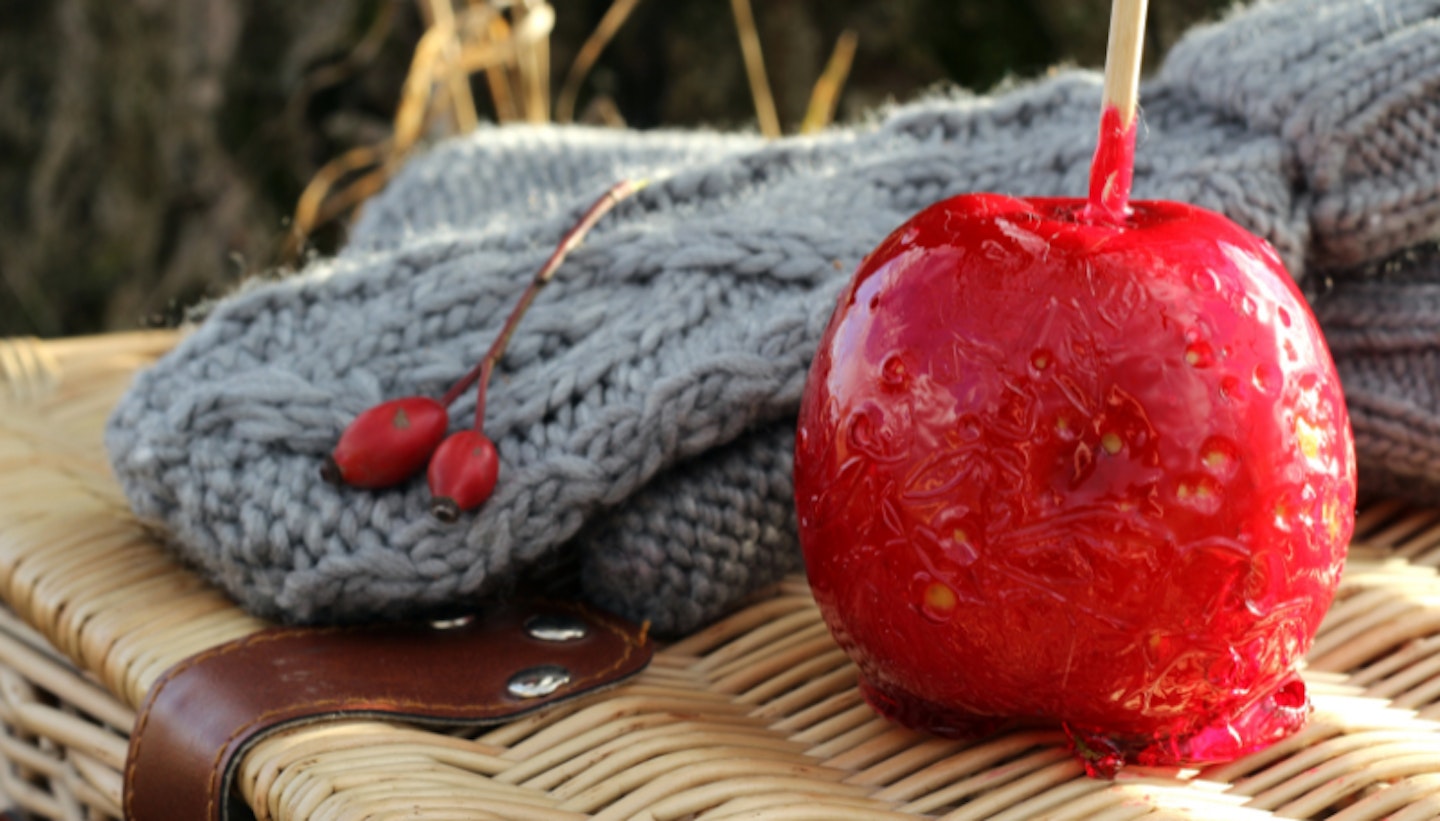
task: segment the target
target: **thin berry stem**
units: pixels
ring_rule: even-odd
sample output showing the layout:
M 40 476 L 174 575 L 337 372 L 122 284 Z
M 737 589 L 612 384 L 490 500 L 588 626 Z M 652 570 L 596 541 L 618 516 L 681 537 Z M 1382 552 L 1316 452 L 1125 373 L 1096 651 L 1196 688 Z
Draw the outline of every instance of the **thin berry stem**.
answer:
M 483 420 L 486 384 L 495 365 L 503 354 L 520 320 L 545 284 L 549 282 L 570 251 L 577 247 L 591 228 L 621 201 L 648 185 L 648 180 L 624 180 L 614 185 L 589 207 L 576 224 L 569 229 L 545 263 L 535 276 L 507 318 L 499 333 L 482 359 L 449 388 L 441 400 L 441 404 L 447 407 L 479 380 L 477 408 L 477 430 Z
M 494 361 L 488 358 L 483 361 L 478 378 L 477 398 L 476 403 L 474 429 L 483 430 L 487 400 L 488 386 L 493 369 Z

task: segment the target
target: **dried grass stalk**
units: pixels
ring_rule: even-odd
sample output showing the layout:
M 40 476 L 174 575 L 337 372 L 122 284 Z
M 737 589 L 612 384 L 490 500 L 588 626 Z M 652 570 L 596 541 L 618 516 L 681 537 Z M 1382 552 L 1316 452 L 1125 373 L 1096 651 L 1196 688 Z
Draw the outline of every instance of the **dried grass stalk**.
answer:
M 560 123 L 573 122 L 576 103 L 581 85 L 605 48 L 639 4 L 639 0 L 615 0 L 580 49 L 571 65 L 557 98 L 555 116 L 556 121 Z
M 747 75 L 756 109 L 758 123 L 762 134 L 768 138 L 779 138 L 781 131 L 776 107 L 766 72 L 761 45 L 749 0 L 731 0 L 732 11 L 738 30 Z
M 479 120 L 468 77 L 458 71 L 445 71 L 445 88 L 452 109 L 456 131 L 463 134 L 477 127 Z M 427 0 L 437 28 L 449 35 L 443 47 L 442 60 L 448 65 L 455 64 L 463 47 L 458 36 L 454 11 L 449 0 Z
M 526 0 L 516 9 L 513 31 L 521 87 L 524 92 L 523 98 L 525 119 L 533 123 L 545 123 L 549 118 L 549 35 L 553 29 L 555 20 L 554 10 L 548 3 Z
M 824 129 L 833 121 L 840 93 L 848 76 L 858 44 L 858 34 L 853 30 L 846 29 L 839 37 L 824 70 L 814 86 L 800 130 L 802 134 L 812 134 Z
M 320 226 L 354 213 L 368 198 L 378 192 L 428 133 L 466 133 L 478 127 L 480 118 L 470 80 L 473 74 L 483 73 L 497 121 L 503 123 L 521 120 L 539 124 L 550 120 L 549 39 L 555 25 L 555 10 L 545 0 L 471 0 L 457 11 L 452 0 L 416 0 L 426 28 L 415 47 L 392 126 L 392 136 L 381 144 L 350 149 L 318 170 L 300 196 L 280 255 L 286 263 L 295 265 L 307 240 Z M 730 0 L 761 132 L 770 139 L 781 135 L 781 129 L 749 0 Z M 579 88 L 605 48 L 638 5 L 639 0 L 616 0 L 576 56 L 558 96 L 554 117 L 561 123 L 573 122 Z M 823 73 L 813 89 L 802 131 L 808 133 L 821 129 L 833 119 L 837 99 L 852 64 L 856 46 L 856 33 L 847 30 L 839 39 Z M 358 60 L 376 49 L 380 32 L 389 31 L 389 16 L 383 14 L 352 53 Z M 604 122 L 624 125 L 613 105 L 601 111 Z

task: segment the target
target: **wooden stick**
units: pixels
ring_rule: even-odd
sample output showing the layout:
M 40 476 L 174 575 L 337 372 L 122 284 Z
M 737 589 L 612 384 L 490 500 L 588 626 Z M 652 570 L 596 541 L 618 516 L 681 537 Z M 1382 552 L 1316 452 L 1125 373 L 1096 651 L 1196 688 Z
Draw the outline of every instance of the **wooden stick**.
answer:
M 1133 175 L 1136 109 L 1147 0 L 1113 0 L 1098 143 L 1091 171 L 1087 219 L 1122 224 L 1130 212 L 1128 203 Z
M 1103 107 L 1113 106 L 1120 114 L 1122 127 L 1127 128 L 1133 123 L 1137 102 L 1148 0 L 1113 0 L 1106 60 Z

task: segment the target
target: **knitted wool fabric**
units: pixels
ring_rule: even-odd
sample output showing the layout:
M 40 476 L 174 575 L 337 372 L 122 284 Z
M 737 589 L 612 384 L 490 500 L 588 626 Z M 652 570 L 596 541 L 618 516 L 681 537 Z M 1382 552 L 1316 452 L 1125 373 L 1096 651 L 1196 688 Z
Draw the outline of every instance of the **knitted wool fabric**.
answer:
M 359 621 L 421 614 L 480 603 L 530 568 L 573 558 L 587 598 L 669 634 L 712 620 L 799 563 L 790 474 L 794 419 L 810 359 L 839 292 L 864 254 L 918 209 L 967 190 L 1083 197 L 1097 124 L 1101 82 L 1094 73 L 1068 72 L 988 98 L 958 96 L 901 106 L 876 123 L 768 143 L 751 136 L 534 127 L 491 128 L 433 147 L 369 204 L 347 250 L 287 280 L 253 285 L 221 303 L 173 353 L 139 376 L 106 428 L 113 466 L 138 515 L 165 533 L 177 551 L 257 615 L 299 622 Z M 1337 281 L 1323 315 L 1346 335 L 1336 351 L 1356 412 L 1363 485 L 1440 500 L 1440 419 L 1433 397 L 1440 294 L 1390 307 L 1383 279 L 1347 273 L 1440 234 L 1440 0 L 1296 0 L 1254 8 L 1185 38 L 1144 91 L 1134 195 L 1186 201 L 1223 212 L 1272 243 L 1312 294 Z M 431 518 L 423 477 L 386 492 L 337 489 L 316 479 L 322 460 L 348 421 L 374 403 L 407 394 L 438 395 L 484 353 L 524 286 L 581 210 L 615 180 L 639 176 L 655 182 L 602 220 L 531 307 L 494 376 L 485 424 L 502 457 L 500 485 L 485 507 L 449 526 Z M 452 407 L 452 430 L 470 423 L 473 395 Z
M 1429 504 L 1440 504 L 1440 372 L 1440 244 L 1410 250 L 1353 275 L 1338 278 L 1331 289 L 1314 300 L 1314 308 L 1332 350 L 1346 395 L 1356 442 L 1361 491 L 1366 494 L 1406 497 Z

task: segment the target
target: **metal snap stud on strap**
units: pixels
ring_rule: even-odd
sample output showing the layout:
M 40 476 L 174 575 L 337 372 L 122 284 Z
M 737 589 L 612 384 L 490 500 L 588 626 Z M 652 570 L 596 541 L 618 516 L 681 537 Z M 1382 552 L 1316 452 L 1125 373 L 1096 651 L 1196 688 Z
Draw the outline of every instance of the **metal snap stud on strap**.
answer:
M 212 648 L 177 664 L 154 683 L 138 716 L 127 757 L 123 798 L 128 821 L 224 821 L 236 765 L 245 750 L 265 734 L 293 723 L 352 717 L 393 717 L 420 724 L 479 726 L 497 723 L 615 683 L 644 669 L 654 649 L 642 627 L 569 601 L 515 601 L 511 607 L 443 622 L 346 628 L 273 628 Z
M 516 698 L 525 699 L 541 698 L 553 694 L 572 680 L 571 672 L 563 666 L 551 664 L 532 667 L 524 670 L 511 677 L 507 685 L 507 691 Z
M 584 621 L 573 616 L 565 614 L 544 614 L 532 617 L 526 621 L 524 627 L 528 635 L 539 640 L 553 642 L 565 642 L 574 641 L 587 637 L 589 631 Z

